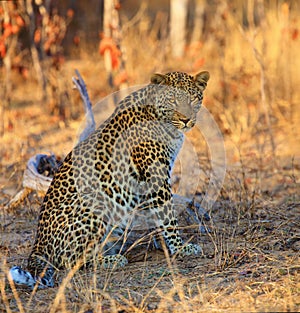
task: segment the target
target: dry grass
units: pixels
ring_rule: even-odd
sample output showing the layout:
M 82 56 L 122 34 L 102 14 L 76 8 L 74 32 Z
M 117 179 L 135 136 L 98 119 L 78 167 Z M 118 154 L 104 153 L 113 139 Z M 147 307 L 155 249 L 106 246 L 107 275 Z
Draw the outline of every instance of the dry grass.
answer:
M 201 242 L 206 256 L 199 258 L 168 260 L 163 252 L 137 247 L 128 254 L 130 264 L 124 268 L 113 272 L 105 271 L 89 271 L 58 272 L 57 281 L 62 284 L 51 289 L 32 292 L 24 288 L 16 288 L 5 279 L 7 270 L 12 264 L 26 265 L 26 260 L 33 242 L 41 197 L 35 194 L 31 195 L 21 207 L 13 211 L 4 211 L 4 206 L 21 187 L 22 175 L 28 159 L 34 154 L 49 150 L 63 156 L 71 149 L 80 122 L 76 120 L 64 121 L 46 114 L 45 104 L 39 102 L 39 93 L 35 82 L 24 82 L 15 74 L 14 81 L 15 92 L 12 105 L 5 115 L 5 135 L 1 138 L 0 199 L 1 220 L 0 229 L 1 234 L 0 245 L 1 262 L 0 279 L 0 310 L 11 312 L 175 312 L 235 312 L 300 311 L 300 305 L 300 219 L 300 134 L 299 130 L 300 112 L 299 74 L 300 70 L 300 39 L 290 36 L 290 29 L 299 29 L 299 18 L 290 17 L 290 28 L 286 27 L 284 12 L 267 12 L 268 27 L 263 32 L 258 28 L 254 37 L 254 29 L 242 30 L 235 16 L 228 11 L 226 17 L 203 43 L 197 43 L 188 49 L 186 57 L 181 60 L 175 60 L 169 55 L 168 46 L 163 42 L 157 42 L 153 34 L 148 35 L 147 19 L 138 23 L 124 35 L 123 43 L 126 47 L 128 71 L 132 85 L 146 82 L 154 71 L 181 70 L 188 72 L 197 72 L 200 60 L 205 63 L 200 67 L 210 71 L 212 77 L 205 95 L 205 105 L 212 112 L 224 135 L 228 165 L 226 179 L 220 196 L 211 213 L 213 221 L 207 222 L 210 232 L 203 234 L 191 229 L 183 231 L 186 237 L 194 236 L 193 242 Z M 98 55 L 87 55 L 83 51 L 81 60 L 66 62 L 63 69 L 64 77 L 71 81 L 74 67 L 78 69 L 86 81 L 93 104 L 108 93 L 104 78 L 102 61 Z M 267 129 L 265 113 L 262 107 L 260 67 L 253 52 L 253 44 L 260 52 L 262 40 L 266 40 L 267 49 L 264 54 L 267 104 L 272 129 Z M 196 130 L 187 135 L 196 149 L 201 163 L 209 171 L 208 149 Z M 205 177 L 198 186 L 198 201 L 207 184 Z M 81 111 L 75 95 L 73 100 L 74 110 Z M 179 173 L 179 167 L 175 167 L 175 174 Z

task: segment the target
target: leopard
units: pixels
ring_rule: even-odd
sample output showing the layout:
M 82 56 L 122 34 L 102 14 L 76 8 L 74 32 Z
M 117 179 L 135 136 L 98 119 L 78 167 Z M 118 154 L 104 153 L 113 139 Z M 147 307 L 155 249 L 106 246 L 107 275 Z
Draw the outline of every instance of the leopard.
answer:
M 142 216 L 145 227 L 159 230 L 167 251 L 172 255 L 189 256 L 203 253 L 200 245 L 188 242 L 184 243 L 180 233 L 176 216 L 170 179 L 175 160 L 182 146 L 185 133 L 194 127 L 203 101 L 203 92 L 206 88 L 210 75 L 208 71 L 202 71 L 195 75 L 177 71 L 164 74 L 155 73 L 151 77 L 149 84 L 131 93 L 118 103 L 112 115 L 82 142 L 78 143 L 65 158 L 62 164 L 56 172 L 41 205 L 35 241 L 25 270 L 18 266 L 13 266 L 9 272 L 11 279 L 17 284 L 25 285 L 31 288 L 46 288 L 55 286 L 55 273 L 62 269 L 80 268 L 94 264 L 103 269 L 126 266 L 128 262 L 123 248 L 127 231 L 133 229 L 136 221 Z

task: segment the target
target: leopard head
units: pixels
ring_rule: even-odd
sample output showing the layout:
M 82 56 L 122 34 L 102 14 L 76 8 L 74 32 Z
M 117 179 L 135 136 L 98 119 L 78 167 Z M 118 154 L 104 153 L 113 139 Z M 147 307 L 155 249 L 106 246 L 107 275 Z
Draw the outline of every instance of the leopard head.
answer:
M 173 72 L 165 74 L 154 74 L 151 78 L 151 84 L 158 85 L 155 89 L 155 106 L 157 114 L 162 121 L 170 122 L 178 129 L 184 132 L 190 130 L 195 125 L 197 112 L 199 111 L 202 103 L 203 96 L 203 92 L 205 89 L 210 76 L 208 71 L 204 71 L 193 76 L 180 72 Z

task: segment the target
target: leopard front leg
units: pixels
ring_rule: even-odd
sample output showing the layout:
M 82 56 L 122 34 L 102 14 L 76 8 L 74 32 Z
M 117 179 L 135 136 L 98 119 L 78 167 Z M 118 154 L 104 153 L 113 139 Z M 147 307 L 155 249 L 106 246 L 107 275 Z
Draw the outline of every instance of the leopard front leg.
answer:
M 184 244 L 179 234 L 178 228 L 178 224 L 173 204 L 173 198 L 171 190 L 170 179 L 171 168 L 172 150 L 165 142 L 161 141 L 149 141 L 143 142 L 139 145 L 132 147 L 131 154 L 132 168 L 135 169 L 135 176 L 137 180 L 137 188 L 133 191 L 140 196 L 141 205 L 147 213 L 151 212 L 149 216 L 151 221 L 147 220 L 147 224 L 152 224 L 153 220 L 155 227 L 159 227 L 163 232 L 163 236 L 166 243 L 167 247 L 172 255 L 178 253 L 183 256 L 188 255 L 196 255 L 202 253 L 201 246 L 194 244 Z M 149 151 L 155 151 L 155 159 L 149 158 Z
M 166 210 L 166 206 L 171 207 L 167 209 L 169 212 L 168 216 L 172 215 L 171 219 L 168 218 L 164 220 L 162 225 L 160 227 L 163 231 L 163 236 L 167 246 L 171 254 L 173 255 L 177 253 L 182 256 L 194 255 L 198 255 L 203 253 L 200 245 L 191 243 L 185 244 L 180 236 L 178 229 L 178 223 L 172 208 L 172 204 L 165 204 L 164 211 Z
M 182 256 L 195 255 L 203 254 L 202 249 L 199 245 L 190 243 L 185 244 L 180 236 L 178 228 L 178 222 L 175 213 L 171 189 L 170 185 L 165 181 L 160 191 L 156 194 L 164 196 L 157 199 L 157 203 L 161 203 L 162 205 L 156 208 L 156 214 L 158 217 L 158 222 L 159 226 L 163 231 L 163 236 L 167 246 L 169 250 L 172 255 L 178 253 Z

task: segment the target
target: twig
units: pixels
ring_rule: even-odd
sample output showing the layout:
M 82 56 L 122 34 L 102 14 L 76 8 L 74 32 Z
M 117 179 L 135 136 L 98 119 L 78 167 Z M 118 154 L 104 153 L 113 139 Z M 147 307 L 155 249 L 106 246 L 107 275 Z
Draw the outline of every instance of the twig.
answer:
M 43 70 L 43 65 L 40 58 L 39 53 L 39 52 L 34 41 L 34 36 L 36 28 L 36 17 L 35 12 L 33 8 L 32 0 L 31 0 L 24 2 L 23 6 L 26 12 L 25 18 L 27 23 L 25 24 L 29 26 L 30 40 L 30 50 L 34 69 L 35 69 L 38 81 L 41 87 L 44 102 L 47 98 L 47 92 L 46 85 L 47 85 L 45 76 Z M 46 18 L 45 14 L 47 13 L 41 1 L 40 3 L 39 1 L 38 5 L 40 13 L 41 13 L 42 19 Z M 40 45 L 43 46 L 43 42 L 41 42 Z M 44 40 L 42 36 L 42 41 Z M 41 54 L 42 52 L 43 48 L 42 50 L 41 48 Z

